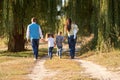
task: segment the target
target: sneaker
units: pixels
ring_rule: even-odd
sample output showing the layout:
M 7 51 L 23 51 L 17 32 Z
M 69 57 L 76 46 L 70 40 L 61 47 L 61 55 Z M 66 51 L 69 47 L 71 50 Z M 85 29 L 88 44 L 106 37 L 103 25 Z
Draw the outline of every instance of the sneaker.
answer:
M 50 57 L 50 61 L 52 58 L 53 57 Z
M 63 57 L 59 56 L 60 59 Z
M 35 58 L 32 60 L 36 61 L 38 59 Z
M 74 56 L 71 56 L 71 59 L 74 59 Z

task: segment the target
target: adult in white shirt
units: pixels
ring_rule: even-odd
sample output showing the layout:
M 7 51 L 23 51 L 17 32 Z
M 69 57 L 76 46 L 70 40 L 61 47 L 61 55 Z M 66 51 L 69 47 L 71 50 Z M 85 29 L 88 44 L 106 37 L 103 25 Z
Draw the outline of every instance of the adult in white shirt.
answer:
M 76 37 L 78 30 L 79 30 L 77 25 L 72 23 L 72 21 L 69 17 L 66 22 L 66 23 L 65 27 L 68 35 L 68 41 L 70 53 L 71 59 L 74 59 L 75 53 L 75 49 L 76 41 L 77 37 Z
M 38 58 L 38 54 L 39 40 L 41 38 L 43 38 L 42 31 L 40 25 L 39 26 L 36 22 L 37 20 L 34 16 L 31 20 L 31 24 L 29 24 L 27 28 L 26 35 L 27 41 L 29 41 L 29 39 L 30 39 L 33 51 L 34 56 L 34 60 L 37 60 Z

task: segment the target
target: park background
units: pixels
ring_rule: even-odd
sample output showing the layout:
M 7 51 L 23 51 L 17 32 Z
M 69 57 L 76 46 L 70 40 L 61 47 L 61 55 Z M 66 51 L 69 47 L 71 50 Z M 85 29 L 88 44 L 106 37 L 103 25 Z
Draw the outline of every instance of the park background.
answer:
M 26 50 L 26 36 L 25 38 L 26 33 L 27 25 L 31 23 L 31 18 L 36 16 L 38 23 L 42 27 L 44 38 L 46 33 L 52 33 L 56 34 L 60 31 L 62 31 L 64 35 L 65 36 L 66 36 L 64 27 L 66 19 L 66 18 L 70 17 L 78 26 L 79 27 L 78 38 L 78 42 L 77 46 L 80 46 L 80 48 L 77 55 L 80 57 L 94 55 L 95 59 L 97 57 L 98 62 L 100 63 L 99 59 L 97 55 L 102 55 L 100 56 L 99 56 L 101 61 L 101 56 L 103 59 L 107 60 L 108 58 L 108 62 L 100 61 L 102 62 L 106 65 L 107 64 L 111 64 L 107 66 L 109 66 L 120 67 L 119 63 L 120 51 L 119 52 L 120 46 L 120 0 L 0 0 L 0 43 L 1 51 L 0 53 L 1 57 L 0 62 L 6 62 L 6 58 L 8 60 L 19 58 L 28 57 L 32 58 L 32 54 L 33 53 L 28 50 Z M 116 58 L 112 61 L 114 62 L 110 61 L 113 57 Z M 12 55 L 12 58 L 7 57 Z M 42 53 L 40 53 L 40 56 L 42 56 Z M 2 76 L 4 72 L 3 73 L 1 72 Z M 64 42 L 67 43 L 67 42 L 68 41 Z M 32 64 L 32 59 L 31 62 Z

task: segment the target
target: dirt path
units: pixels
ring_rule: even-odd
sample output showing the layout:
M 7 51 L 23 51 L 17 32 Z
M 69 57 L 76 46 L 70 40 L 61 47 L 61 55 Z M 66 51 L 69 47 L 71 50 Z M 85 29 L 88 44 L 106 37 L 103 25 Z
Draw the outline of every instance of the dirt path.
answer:
M 120 71 L 119 73 L 108 71 L 106 68 L 96 64 L 92 62 L 78 59 L 75 59 L 75 61 L 77 61 L 81 64 L 79 65 L 85 68 L 85 73 L 86 73 L 91 76 L 91 77 L 96 78 L 100 80 L 120 80 Z M 55 71 L 55 72 L 45 69 L 44 65 L 46 58 L 45 56 L 44 58 L 43 58 L 38 61 L 37 62 L 31 74 L 29 74 L 29 78 L 32 80 L 45 80 L 43 79 L 47 77 L 48 78 L 53 76 L 57 74 L 58 72 L 59 71 Z M 66 51 L 67 47 L 66 49 L 66 46 L 64 50 Z
M 85 73 L 89 75 L 94 78 L 96 78 L 100 80 L 120 80 L 120 73 L 117 73 L 109 71 L 105 68 L 99 65 L 93 63 L 89 61 L 82 60 L 78 59 L 75 59 L 75 61 L 80 62 L 81 66 L 85 68 Z M 49 78 L 57 74 L 59 72 L 57 71 L 52 71 L 45 69 L 44 64 L 46 60 L 46 57 L 43 58 L 37 61 L 35 67 L 33 69 L 32 73 L 28 75 L 31 80 L 44 80 L 44 78 Z
M 85 73 L 89 74 L 90 76 L 101 80 L 120 80 L 120 73 L 117 73 L 109 71 L 105 68 L 101 66 L 88 61 L 80 60 L 75 60 L 81 63 L 81 67 L 82 65 L 85 69 Z
M 44 80 L 44 78 L 45 78 L 48 77 L 46 78 L 51 77 L 53 76 L 58 73 L 57 72 L 56 70 L 55 72 L 45 69 L 44 65 L 46 58 L 46 57 L 43 58 L 37 61 L 35 66 L 32 71 L 32 73 L 28 75 L 31 80 Z

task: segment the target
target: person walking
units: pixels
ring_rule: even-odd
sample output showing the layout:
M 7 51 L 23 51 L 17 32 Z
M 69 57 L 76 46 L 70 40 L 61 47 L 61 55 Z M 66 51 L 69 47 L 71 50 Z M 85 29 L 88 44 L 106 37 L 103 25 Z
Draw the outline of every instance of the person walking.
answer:
M 66 26 L 65 24 L 66 31 L 68 35 L 68 41 L 70 53 L 71 59 L 74 59 L 75 53 L 75 48 L 77 36 L 78 29 L 79 30 L 77 25 L 73 23 L 72 22 L 71 18 L 68 18 L 66 21 Z
M 57 50 L 57 54 L 59 57 L 60 59 L 62 55 L 62 50 L 63 44 L 62 46 L 64 39 L 63 35 L 62 37 L 62 32 L 60 32 L 59 32 L 57 37 L 56 35 L 56 40 Z
M 48 42 L 48 55 L 51 60 L 53 56 L 53 49 L 55 45 L 55 42 L 53 34 L 46 34 L 46 39 L 43 41 Z
M 38 54 L 39 40 L 41 38 L 43 38 L 42 31 L 40 25 L 36 23 L 37 21 L 37 20 L 34 16 L 31 20 L 31 25 L 30 23 L 27 27 L 26 36 L 28 42 L 30 39 L 32 47 L 34 56 L 34 60 L 37 60 L 38 58 Z

